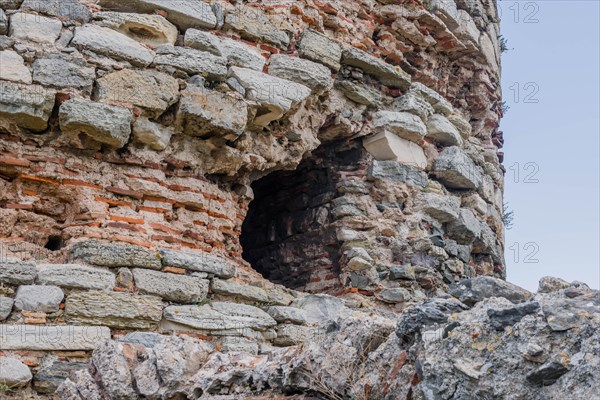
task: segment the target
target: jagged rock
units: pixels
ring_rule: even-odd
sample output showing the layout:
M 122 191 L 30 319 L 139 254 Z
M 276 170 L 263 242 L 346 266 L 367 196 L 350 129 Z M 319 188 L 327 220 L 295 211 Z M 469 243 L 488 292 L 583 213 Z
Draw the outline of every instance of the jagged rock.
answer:
M 32 385 L 36 392 L 44 394 L 53 394 L 65 379 L 69 377 L 70 373 L 86 368 L 86 363 L 80 362 L 70 362 L 56 361 L 51 364 L 43 368 L 35 374 Z
M 362 69 L 365 73 L 378 79 L 383 84 L 387 86 L 400 88 L 407 91 L 410 87 L 411 77 L 398 66 L 394 66 L 359 49 L 351 47 L 346 47 L 342 53 L 342 64 L 348 65 Z
M 262 302 L 267 302 L 269 299 L 266 292 L 260 288 L 248 285 L 241 284 L 228 280 L 213 279 L 211 283 L 211 292 L 213 293 L 236 297 L 241 299 Z
M 139 398 L 133 388 L 133 378 L 128 366 L 128 362 L 123 353 L 123 348 L 128 345 L 117 342 L 110 341 L 105 343 L 101 343 L 98 351 L 93 353 L 92 361 L 97 373 L 104 383 L 104 388 L 109 398 L 130 399 L 134 399 Z
M 0 8 L 1 8 L 5 10 L 14 10 L 19 9 L 23 1 L 24 0 L 0 0 Z
M 33 80 L 37 83 L 47 86 L 51 86 L 59 88 L 74 88 L 83 90 L 90 93 L 96 77 L 95 68 L 89 65 L 83 60 L 78 59 L 62 54 L 48 54 L 43 57 L 35 60 L 33 64 Z
M 107 11 L 93 14 L 96 24 L 113 29 L 141 43 L 154 47 L 165 44 L 175 45 L 178 35 L 177 27 L 160 15 L 151 15 L 131 13 L 123 13 Z
M 173 127 L 161 125 L 151 121 L 147 118 L 141 117 L 134 122 L 132 130 L 132 134 L 135 142 L 144 144 L 154 150 L 159 151 L 166 149 L 169 145 L 171 137 L 174 135 L 175 131 Z
M 24 59 L 17 53 L 11 50 L 0 51 L 0 64 L 2 67 L 0 70 L 0 79 L 10 81 L 31 84 L 32 82 L 32 78 L 31 73 L 24 63 Z
M 328 68 L 320 64 L 299 58 L 281 54 L 273 54 L 269 60 L 269 74 L 301 84 L 310 88 L 315 93 L 321 93 L 331 88 L 333 81 L 331 74 Z
M 222 352 L 226 353 L 231 352 L 243 352 L 254 355 L 258 355 L 259 351 L 259 344 L 251 340 L 245 338 L 239 337 L 221 337 L 220 341 Z
M 59 287 L 55 286 L 27 285 L 23 285 L 18 288 L 15 300 L 14 305 L 17 310 L 36 311 L 50 313 L 58 311 L 61 303 L 64 297 L 64 293 Z
M 554 299 L 544 303 L 542 309 L 546 320 L 548 324 L 553 331 L 565 331 L 581 325 L 583 321 L 594 316 L 596 320 L 600 317 L 600 299 L 597 294 L 592 294 L 592 297 L 588 299 L 581 297 L 574 299 Z
M 527 375 L 526 378 L 527 381 L 535 385 L 542 386 L 548 386 L 553 384 L 563 375 L 567 373 L 569 369 L 559 362 L 555 361 L 550 362 L 546 363 Z
M 434 111 L 441 114 L 445 116 L 450 116 L 453 112 L 453 108 L 451 104 L 442 96 L 434 90 L 429 88 L 423 84 L 419 82 L 413 82 L 411 85 L 410 91 L 415 93 L 420 96 L 428 102 L 433 107 Z
M 221 38 L 208 32 L 202 31 L 195 29 L 188 29 L 185 34 L 185 46 L 226 58 L 229 65 L 253 69 L 262 71 L 266 61 L 264 57 L 257 48 L 235 40 L 225 38 Z
M 307 322 L 311 324 L 326 325 L 332 322 L 334 322 L 343 314 L 345 307 L 343 300 L 341 299 L 326 295 L 313 295 L 311 294 L 295 301 L 292 305 L 305 311 Z
M 114 106 L 90 101 L 83 99 L 74 99 L 64 102 L 61 106 L 59 112 L 60 127 L 62 131 L 69 139 L 72 144 L 85 148 L 99 149 L 103 145 L 113 148 L 120 148 L 127 144 L 131 132 L 132 114 L 130 110 L 122 107 Z M 83 134 L 85 138 L 80 137 Z
M 38 132 L 47 129 L 49 120 L 55 101 L 55 92 L 44 88 L 38 85 L 23 85 L 12 82 L 0 82 L 0 116 L 15 122 L 18 126 Z
M 0 35 L 7 35 L 8 31 L 8 19 L 3 9 L 1 7 L 0 10 Z
M 205 253 L 196 253 L 166 249 L 161 249 L 160 252 L 163 258 L 163 262 L 168 265 L 186 269 L 192 271 L 205 272 L 216 275 L 218 277 L 226 279 L 235 275 L 236 271 L 235 265 L 225 259 Z
M 36 282 L 43 285 L 54 285 L 66 288 L 85 289 L 106 289 L 111 290 L 115 285 L 115 275 L 107 269 L 97 268 L 74 264 L 41 264 L 37 266 L 37 278 Z
M 272 306 L 267 309 L 267 313 L 275 320 L 280 323 L 289 322 L 297 324 L 302 325 L 306 324 L 306 311 L 302 310 L 295 307 L 277 306 Z
M 446 232 L 449 237 L 455 240 L 460 244 L 467 245 L 473 243 L 481 235 L 482 229 L 482 224 L 476 217 L 471 210 L 463 208 L 458 209 L 458 217 L 450 222 L 447 226 Z
M 380 93 L 366 85 L 346 80 L 337 80 L 335 83 L 335 88 L 339 90 L 348 98 L 356 103 L 369 106 L 370 105 L 377 105 L 381 103 L 382 97 Z
M 568 282 L 560 278 L 546 276 L 539 279 L 538 293 L 550 293 L 558 291 L 564 289 L 568 288 L 570 285 Z
M 123 329 L 150 329 L 156 327 L 161 318 L 162 312 L 162 302 L 159 297 L 146 295 L 135 295 L 128 293 L 95 291 L 72 293 L 67 297 L 65 309 L 66 320 L 70 323 L 97 325 L 105 325 L 111 327 Z
M 33 284 L 36 276 L 36 270 L 34 262 L 23 261 L 16 259 L 6 259 L 0 258 L 0 284 L 19 285 Z
M 415 269 L 412 265 L 396 265 L 391 267 L 390 266 L 389 274 L 389 278 L 393 280 L 403 279 L 404 280 L 416 280 Z
M 147 71 L 138 71 L 126 69 L 120 71 L 114 72 L 104 76 L 96 81 L 95 96 L 96 100 L 108 103 L 128 103 L 146 110 L 153 116 L 157 117 L 173 104 L 179 100 L 179 85 L 177 80 L 166 74 L 151 70 Z
M 449 188 L 462 189 L 478 189 L 482 183 L 482 174 L 480 170 L 464 151 L 458 147 L 453 146 L 447 148 L 442 151 L 434 163 L 434 171 L 436 178 Z
M 57 20 L 37 15 L 19 12 L 12 15 L 10 17 L 9 35 L 14 38 L 24 40 L 45 44 L 54 44 L 60 35 L 62 28 L 62 23 Z
M 30 369 L 24 364 L 16 358 L 0 356 L 0 384 L 10 388 L 20 388 L 26 386 L 31 381 L 32 377 Z
M 432 326 L 436 327 L 447 323 L 450 314 L 464 311 L 467 307 L 461 302 L 451 299 L 434 298 L 434 299 L 427 300 L 423 303 L 416 304 L 405 310 L 398 319 L 395 330 L 396 334 L 399 338 L 409 338 L 421 333 L 424 329 Z
M 328 67 L 336 73 L 340 68 L 340 63 L 342 56 L 342 50 L 340 45 L 328 37 L 320 33 L 310 29 L 305 29 L 302 34 L 302 38 L 298 44 L 298 52 L 301 57 L 320 63 Z
M 425 123 L 433 115 L 435 111 L 431 105 L 414 91 L 410 91 L 402 96 L 395 99 L 393 103 L 393 107 L 394 111 L 403 112 L 407 112 L 419 116 Z
M 247 105 L 243 98 L 236 92 L 222 93 L 194 85 L 190 85 L 182 94 L 178 110 L 176 123 L 179 130 L 189 135 L 203 137 L 214 135 L 221 136 L 234 140 L 243 133 L 248 119 L 248 112 Z
M 452 286 L 449 293 L 464 303 L 471 306 L 487 298 L 494 297 L 502 297 L 516 304 L 527 300 L 531 298 L 531 293 L 520 287 L 500 279 L 488 276 L 480 276 L 475 278 L 463 280 Z
M 195 303 L 203 301 L 206 297 L 208 292 L 208 280 L 203 279 L 191 276 L 166 273 L 145 269 L 136 269 L 132 269 L 136 286 L 141 293 L 155 295 L 159 296 L 165 300 L 183 303 Z
M 476 46 L 479 44 L 479 40 L 480 32 L 476 24 L 471 16 L 467 11 L 460 9 L 462 10 L 458 10 L 458 16 L 460 23 L 455 32 L 456 36 L 461 39 L 469 41 Z
M 528 303 L 521 304 L 511 307 L 500 309 L 488 309 L 487 312 L 492 327 L 497 330 L 501 330 L 507 326 L 511 326 L 520 321 L 523 317 L 537 312 L 540 309 L 539 302 L 526 302 Z
M 407 302 L 412 300 L 412 296 L 408 290 L 404 288 L 387 288 L 382 290 L 376 294 L 376 298 L 384 302 L 389 303 L 400 303 Z
M 136 66 L 143 67 L 147 67 L 154 60 L 154 53 L 143 46 L 138 42 L 119 32 L 109 28 L 88 24 L 81 27 L 75 28 L 75 34 L 72 43 L 77 46 L 88 49 L 99 54 L 118 59 L 127 61 Z
M 276 329 L 277 337 L 273 340 L 273 344 L 280 346 L 292 346 L 303 342 L 310 339 L 310 334 L 313 330 L 309 327 L 296 325 L 292 324 L 279 324 Z
M 168 337 L 154 332 L 145 332 L 135 331 L 137 332 L 132 332 L 119 339 L 122 342 L 136 344 L 140 345 L 147 348 L 154 348 L 158 344 Z
M 86 6 L 75 0 L 46 1 L 30 0 L 25 0 L 22 4 L 21 8 L 24 10 L 30 10 L 47 15 L 80 22 L 88 22 L 91 18 L 91 13 Z
M 458 130 L 460 134 L 463 139 L 467 140 L 471 134 L 472 128 L 468 121 L 467 121 L 462 117 L 456 114 L 452 114 L 446 117 L 454 126 Z
M 443 196 L 433 193 L 424 193 L 422 198 L 424 206 L 423 211 L 437 220 L 442 223 L 445 223 L 453 221 L 459 218 L 460 202 L 459 198 L 448 196 Z
M 163 45 L 156 48 L 156 56 L 154 60 L 154 65 L 165 65 L 174 67 L 182 70 L 190 74 L 200 74 L 206 77 L 210 80 L 225 80 L 227 73 L 227 59 L 224 57 L 219 57 L 210 53 L 188 48 L 168 45 Z
M 376 160 L 372 162 L 369 171 L 369 177 L 372 179 L 389 179 L 412 184 L 421 188 L 426 188 L 428 180 L 426 173 L 408 165 L 403 164 L 396 161 L 378 161 Z
M 417 143 L 423 139 L 427 132 L 426 127 L 420 118 L 412 114 L 404 112 L 382 111 L 378 111 L 375 115 L 373 121 L 373 126 L 376 128 L 385 129 L 399 136 L 400 137 Z
M 82 326 L 64 325 L 52 326 L 30 325 L 22 324 L 14 325 L 2 324 L 0 327 L 0 334 L 2 338 L 2 350 L 17 350 L 40 351 L 44 350 L 53 351 L 62 351 L 93 350 L 99 345 L 97 344 L 111 338 L 110 329 L 103 326 Z
M 152 253 L 143 247 L 139 246 L 121 243 L 112 243 L 102 242 L 95 240 L 83 240 L 72 245 L 71 252 L 72 259 L 81 259 L 88 263 L 105 267 L 133 267 L 155 269 L 160 269 L 162 266 L 160 256 L 156 253 Z
M 443 246 L 446 252 L 451 255 L 459 258 L 461 261 L 468 262 L 470 257 L 471 249 L 470 245 L 462 245 L 458 244 L 455 240 L 448 239 L 444 240 L 444 244 Z
M 15 301 L 11 298 L 2 296 L 1 298 L 0 296 L 0 321 L 4 321 L 10 314 L 11 313 L 14 302 Z
M 440 114 L 434 114 L 427 122 L 427 137 L 444 146 L 461 146 L 463 142 L 460 134 L 458 130 L 447 118 Z
M 287 49 L 290 40 L 287 34 L 283 31 L 279 29 L 263 14 L 259 8 L 242 7 L 234 10 L 225 14 L 225 22 L 224 29 L 229 29 L 238 32 L 242 38 L 254 41 L 262 41 L 274 45 L 283 49 Z
M 143 13 L 153 13 L 157 10 L 162 10 L 166 12 L 166 18 L 183 31 L 191 28 L 212 29 L 216 27 L 217 19 L 209 3 L 197 0 L 181 0 L 177 1 L 165 0 L 129 0 L 126 2 L 119 0 L 101 0 L 99 4 L 106 9 L 120 11 Z
M 59 387 L 55 393 L 65 400 L 78 400 L 82 398 L 92 400 L 101 400 L 102 398 L 101 388 L 97 384 L 88 369 L 84 369 L 72 373 Z
M 170 306 L 166 307 L 163 314 L 166 320 L 198 329 L 211 331 L 228 330 L 238 330 L 251 329 L 261 331 L 265 330 L 276 325 L 276 321 L 266 313 L 260 309 L 249 305 L 221 302 L 215 302 L 199 306 Z

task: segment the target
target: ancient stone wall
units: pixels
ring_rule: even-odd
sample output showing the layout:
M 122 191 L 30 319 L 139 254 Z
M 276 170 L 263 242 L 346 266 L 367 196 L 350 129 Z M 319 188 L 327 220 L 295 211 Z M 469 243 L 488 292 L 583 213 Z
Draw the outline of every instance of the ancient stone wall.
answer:
M 314 1 L 0 0 L 0 320 L 2 357 L 28 365 L 33 373 L 33 391 L 49 394 L 70 371 L 78 368 L 98 342 L 142 331 L 179 332 L 195 335 L 224 350 L 237 348 L 256 353 L 302 341 L 305 320 L 294 306 L 305 291 L 338 295 L 354 306 L 400 311 L 411 302 L 445 292 L 449 284 L 477 275 L 505 276 L 503 253 L 501 134 L 497 129 L 501 113 L 498 17 L 494 0 L 384 1 L 380 0 Z M 12 384 L 26 387 L 29 378 Z

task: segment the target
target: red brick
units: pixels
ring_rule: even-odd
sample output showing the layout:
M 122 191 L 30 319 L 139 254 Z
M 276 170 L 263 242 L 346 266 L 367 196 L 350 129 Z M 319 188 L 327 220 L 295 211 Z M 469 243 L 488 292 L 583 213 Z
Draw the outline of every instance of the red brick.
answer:
M 41 177 L 30 175 L 24 174 L 20 174 L 18 179 L 26 180 L 43 183 L 47 183 L 55 186 L 59 186 L 60 182 L 55 179 L 51 178 Z
M 30 161 L 26 160 L 16 159 L 18 158 L 6 157 L 0 157 L 0 165 L 7 165 L 14 166 L 29 167 L 30 165 Z
M 130 190 L 112 186 L 111 186 L 104 188 L 108 191 L 117 194 L 131 197 L 140 200 L 143 198 L 143 194 Z
M 114 221 L 127 222 L 127 223 L 136 224 L 143 224 L 146 222 L 142 219 L 115 215 L 110 215 L 109 218 L 110 219 Z

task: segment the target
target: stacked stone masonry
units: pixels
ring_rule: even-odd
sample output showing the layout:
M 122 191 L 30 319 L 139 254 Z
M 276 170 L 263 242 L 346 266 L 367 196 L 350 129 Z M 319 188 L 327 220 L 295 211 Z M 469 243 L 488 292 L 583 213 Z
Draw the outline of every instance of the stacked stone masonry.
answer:
M 0 338 L 0 365 L 14 365 L 24 378 L 8 385 L 42 396 L 50 395 L 71 372 L 80 370 L 98 344 L 107 339 L 152 340 L 154 332 L 194 336 L 217 350 L 260 354 L 304 341 L 306 330 L 315 326 L 298 306 L 309 292 L 331 294 L 354 306 L 398 312 L 413 302 L 445 293 L 458 281 L 483 275 L 504 278 L 502 133 L 498 131 L 501 109 L 498 15 L 494 0 L 385 1 L 381 0 L 317 1 L 0 0 Z

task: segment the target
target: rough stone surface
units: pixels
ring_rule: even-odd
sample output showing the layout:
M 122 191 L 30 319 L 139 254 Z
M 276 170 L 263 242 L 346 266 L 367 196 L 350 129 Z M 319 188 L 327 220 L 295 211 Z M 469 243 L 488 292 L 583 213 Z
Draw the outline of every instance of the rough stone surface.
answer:
M 36 311 L 50 313 L 58 311 L 61 303 L 64 297 L 64 293 L 58 286 L 22 285 L 18 288 L 15 300 L 14 305 L 17 310 Z
M 514 303 L 519 303 L 527 300 L 531 298 L 532 294 L 526 290 L 508 282 L 495 278 L 487 276 L 482 276 L 462 281 L 457 284 L 450 290 L 450 294 L 458 299 L 465 304 L 472 305 L 487 298 L 494 297 L 502 297 Z
M 382 84 L 392 87 L 396 87 L 406 91 L 410 88 L 411 77 L 398 66 L 394 66 L 359 49 L 351 47 L 346 47 L 342 53 L 342 64 L 348 65 L 362 69 L 365 73 L 373 76 L 379 80 Z
M 31 381 L 32 377 L 30 369 L 24 364 L 16 358 L 0 356 L 0 384 L 10 388 L 18 388 L 26 386 Z
M 413 167 L 394 161 L 373 161 L 369 170 L 369 174 L 372 179 L 386 179 L 395 180 L 407 183 L 410 183 L 416 186 L 423 188 L 427 186 L 427 175 L 423 172 Z
M 13 259 L 0 259 L 0 281 L 2 284 L 15 285 L 30 284 L 34 282 L 36 275 L 35 263 Z
M 44 285 L 54 285 L 66 288 L 83 289 L 106 289 L 111 290 L 115 285 L 115 275 L 110 271 L 106 269 L 74 264 L 41 264 L 37 266 L 37 278 L 36 283 Z
M 58 38 L 62 28 L 62 24 L 60 21 L 37 15 L 19 12 L 14 14 L 10 17 L 9 35 L 14 38 L 22 40 L 26 40 L 43 44 L 53 44 Z
M 83 90 L 90 93 L 96 76 L 94 67 L 88 65 L 85 61 L 77 59 L 61 54 L 49 54 L 41 58 L 37 59 L 33 64 L 33 80 L 37 83 L 48 86 L 60 88 L 74 88 Z
M 306 323 L 306 315 L 305 311 L 294 307 L 278 306 L 272 306 L 267 309 L 267 313 L 274 319 L 278 322 L 290 322 L 295 324 L 302 325 Z
M 320 64 L 299 58 L 281 54 L 277 54 L 270 57 L 269 62 L 269 74 L 296 82 L 308 87 L 315 93 L 320 93 L 330 88 L 333 83 L 329 69 Z
M 424 193 L 422 198 L 424 206 L 422 210 L 442 223 L 445 223 L 453 221 L 459 218 L 460 199 L 452 197 L 443 196 L 433 193 Z
M 269 300 L 267 293 L 261 288 L 251 286 L 237 283 L 230 280 L 213 279 L 211 283 L 211 293 L 221 294 L 235 297 L 240 299 L 253 301 L 266 302 Z
M 427 137 L 444 146 L 461 146 L 463 141 L 458 130 L 447 118 L 440 114 L 436 114 L 427 120 Z
M 482 174 L 479 169 L 471 159 L 467 156 L 465 152 L 458 147 L 453 146 L 447 148 L 440 153 L 434 164 L 434 171 L 437 178 L 445 185 L 451 188 L 460 189 L 476 189 L 482 184 Z
M 75 0 L 52 0 L 48 1 L 26 0 L 22 4 L 22 9 L 34 11 L 38 13 L 70 20 L 81 22 L 88 22 L 91 17 L 91 13 L 86 6 Z
M 53 394 L 56 390 L 71 373 L 85 368 L 86 364 L 82 362 L 70 362 L 56 361 L 36 373 L 35 378 L 32 385 L 36 392 L 44 394 Z
M 247 7 L 242 7 L 230 12 L 225 15 L 225 22 L 224 29 L 229 29 L 239 33 L 241 37 L 249 40 L 262 41 L 279 47 L 284 49 L 288 47 L 290 40 L 287 34 L 283 31 L 279 29 L 257 8 L 252 9 Z
M 75 243 L 72 247 L 71 254 L 74 259 L 80 259 L 88 263 L 100 266 L 113 268 L 116 267 L 134 267 L 154 269 L 160 269 L 162 265 L 158 253 L 152 253 L 140 246 L 121 243 L 112 243 L 102 242 L 95 240 L 86 240 Z
M 162 151 L 168 147 L 171 139 L 175 132 L 174 128 L 170 127 L 167 127 L 151 121 L 147 118 L 141 117 L 135 120 L 132 129 L 132 135 L 135 142 L 144 144 L 156 151 Z
M 0 8 L 0 35 L 6 35 L 8 32 L 8 18 L 2 8 Z
M 197 277 L 160 272 L 146 269 L 133 269 L 133 273 L 137 289 L 142 293 L 147 294 L 156 295 L 168 301 L 172 301 L 184 303 L 196 303 L 204 300 L 208 292 L 208 281 Z
M 216 56 L 210 53 L 189 48 L 166 45 L 156 48 L 156 56 L 154 60 L 154 65 L 159 65 L 172 66 L 182 70 L 190 74 L 201 74 L 212 80 L 224 80 L 227 74 L 227 58 Z
M 0 299 L 0 321 L 4 321 L 10 314 L 12 310 L 14 302 L 14 299 L 7 297 L 1 296 Z
M 378 105 L 382 101 L 382 97 L 380 93 L 366 85 L 358 84 L 354 82 L 345 80 L 339 81 L 339 80 L 335 82 L 335 87 L 344 93 L 345 96 L 356 103 L 369 106 L 370 105 Z
M 385 129 L 397 135 L 402 138 L 416 142 L 418 142 L 423 139 L 427 132 L 426 127 L 420 118 L 412 114 L 404 112 L 380 111 L 375 114 L 373 122 L 375 128 Z
M 18 126 L 35 131 L 43 131 L 48 127 L 48 123 L 54 104 L 54 92 L 37 85 L 22 85 L 12 82 L 0 82 L 0 116 L 7 118 L 15 122 Z
M 535 302 L 529 302 L 524 304 L 520 304 L 515 306 L 501 309 L 488 309 L 487 313 L 493 328 L 497 330 L 501 330 L 507 326 L 511 326 L 520 321 L 524 316 L 532 314 L 536 312 L 540 309 L 539 303 Z
M 482 229 L 482 224 L 469 209 L 461 208 L 458 212 L 458 217 L 448 224 L 447 233 L 449 237 L 455 240 L 460 244 L 470 244 L 481 235 Z
M 96 24 L 113 29 L 139 42 L 149 46 L 154 47 L 165 44 L 174 45 L 177 39 L 178 33 L 177 27 L 172 24 L 160 15 L 149 15 L 130 13 L 121 13 L 108 11 L 104 12 L 95 13 L 94 17 Z
M 204 253 L 196 253 L 166 249 L 161 249 L 160 252 L 165 263 L 171 266 L 182 268 L 192 271 L 204 272 L 215 275 L 218 277 L 227 279 L 235 275 L 236 270 L 235 265 L 222 258 Z
M 410 91 L 402 96 L 396 99 L 393 104 L 394 111 L 406 112 L 411 113 L 420 117 L 425 122 L 434 114 L 434 110 L 432 106 L 425 100 L 414 91 Z
M 17 53 L 11 50 L 0 51 L 0 64 L 2 67 L 0 70 L 0 79 L 10 81 L 31 84 L 32 82 L 32 78 L 31 73 L 24 63 L 24 59 Z
M 330 68 L 335 72 L 340 69 L 340 63 L 342 55 L 342 50 L 340 45 L 332 40 L 328 37 L 313 30 L 307 29 L 302 32 L 302 37 L 298 45 L 298 51 L 301 57 L 320 63 Z
M 2 324 L 0 327 L 0 336 L 2 339 L 2 350 L 21 350 L 40 351 L 44 350 L 55 351 L 64 351 L 93 350 L 103 341 L 111 338 L 109 328 L 102 326 L 78 326 L 68 325 L 50 326 L 28 325 L 23 324 L 15 325 Z

